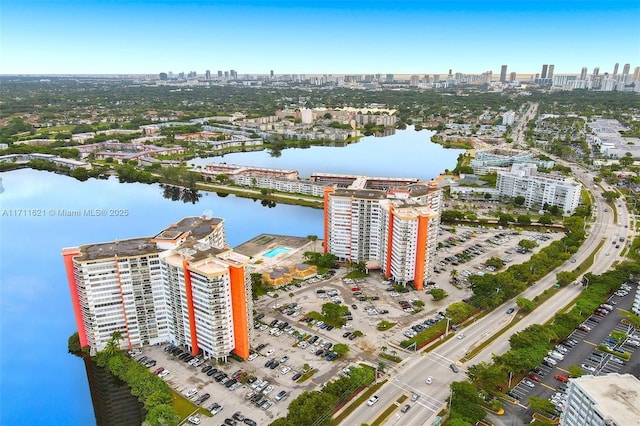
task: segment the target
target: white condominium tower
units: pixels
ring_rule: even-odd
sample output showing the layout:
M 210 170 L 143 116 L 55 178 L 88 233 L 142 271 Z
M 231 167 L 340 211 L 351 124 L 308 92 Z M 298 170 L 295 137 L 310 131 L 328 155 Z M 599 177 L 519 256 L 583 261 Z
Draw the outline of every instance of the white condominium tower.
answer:
M 560 426 L 622 426 L 637 425 L 640 418 L 640 381 L 631 374 L 610 373 L 604 376 L 585 375 L 578 378 L 570 379 L 567 395 L 567 403 L 560 419 Z
M 359 188 L 341 188 L 327 187 L 325 191 L 324 226 L 325 252 L 329 252 L 337 256 L 339 260 L 360 262 L 365 260 L 371 267 L 378 266 L 387 278 L 404 285 L 411 283 L 418 289 L 422 289 L 424 283 L 431 274 L 435 257 L 439 227 L 441 199 L 441 192 L 434 183 L 417 183 L 389 190 L 368 189 L 360 182 Z
M 120 331 L 124 338 L 121 346 L 126 348 L 168 342 L 188 348 L 194 354 L 203 353 L 206 357 L 225 358 L 232 351 L 246 359 L 249 354 L 249 341 L 252 328 L 252 304 L 250 279 L 244 270 L 249 258 L 232 251 L 226 244 L 223 219 L 203 217 L 188 217 L 170 226 L 153 237 L 130 239 L 63 249 L 63 254 L 81 346 L 90 346 L 93 352 L 104 349 L 114 331 Z
M 536 164 L 513 164 L 510 171 L 502 171 L 498 172 L 496 188 L 500 196 L 512 198 L 522 195 L 525 199 L 524 206 L 534 209 L 541 209 L 547 204 L 562 209 L 564 217 L 572 215 L 579 204 L 581 193 L 581 185 L 570 178 L 548 174 L 536 173 L 537 168 Z

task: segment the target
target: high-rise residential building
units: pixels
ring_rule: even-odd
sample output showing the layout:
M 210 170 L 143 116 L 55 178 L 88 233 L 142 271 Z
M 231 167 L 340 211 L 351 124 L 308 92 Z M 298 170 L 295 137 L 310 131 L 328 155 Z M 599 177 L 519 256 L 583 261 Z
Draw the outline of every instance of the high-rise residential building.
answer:
M 238 74 L 236 70 L 230 70 L 229 73 L 231 79 L 233 80 L 237 80 L 238 78 Z
M 162 81 L 167 81 L 168 79 L 168 77 L 167 73 L 163 72 L 162 72 L 160 73 L 159 74 L 159 79 Z
M 500 82 L 504 83 L 506 82 L 507 70 L 507 65 L 502 65 L 501 68 L 500 78 Z
M 222 70 L 218 70 L 217 73 L 218 78 L 221 79 L 223 76 L 223 72 Z
M 370 269 L 379 268 L 387 278 L 403 285 L 412 284 L 420 290 L 431 275 L 435 259 L 440 220 L 441 200 L 441 191 L 433 183 L 418 183 L 387 190 L 367 188 L 366 178 L 356 180 L 347 188 L 326 187 L 324 196 L 325 202 L 324 224 L 325 232 L 325 252 L 330 252 L 343 261 L 367 262 Z
M 515 82 L 517 78 L 516 72 L 512 72 L 510 73 L 510 77 L 509 81 L 511 82 Z
M 541 71 L 540 78 L 543 79 L 547 78 L 547 73 L 548 65 L 546 64 L 544 64 Z
M 635 81 L 639 81 L 640 79 L 640 67 L 636 67 L 634 70 L 633 79 Z
M 385 82 L 386 81 L 388 83 L 392 83 L 394 80 L 394 74 L 386 74 Z
M 168 342 L 188 348 L 192 354 L 203 353 L 205 357 L 225 359 L 231 351 L 246 359 L 249 355 L 249 341 L 252 328 L 252 303 L 250 277 L 244 270 L 249 258 L 232 251 L 226 244 L 223 219 L 204 217 L 186 217 L 154 236 L 86 245 L 62 250 L 81 346 L 90 346 L 92 352 L 103 350 L 115 330 L 121 332 L 124 338 L 122 346 L 128 348 Z
M 417 75 L 412 75 L 410 78 L 410 86 L 415 87 L 417 87 L 419 82 L 419 76 Z
M 567 403 L 560 419 L 560 426 L 622 426 L 638 424 L 640 417 L 640 380 L 630 374 L 609 373 L 603 376 L 586 375 L 570 380 L 567 393 Z
M 592 79 L 597 78 L 599 75 L 600 68 L 599 67 L 595 67 L 592 74 Z
M 587 67 L 582 67 L 580 76 L 580 80 L 586 80 L 587 78 L 587 74 L 588 70 Z
M 615 63 L 613 71 L 613 76 L 616 76 L 618 72 L 619 64 L 620 63 Z
M 274 71 L 272 70 L 270 70 L 270 79 L 273 79 L 274 77 Z
M 553 79 L 554 69 L 554 65 L 552 64 L 550 64 L 548 68 L 547 75 L 546 79 Z
M 533 164 L 513 164 L 510 171 L 502 171 L 498 172 L 496 188 L 500 196 L 513 198 L 524 195 L 526 208 L 541 210 L 546 205 L 559 207 L 563 212 L 563 216 L 569 216 L 573 214 L 580 201 L 581 185 L 572 179 L 559 176 L 558 177 L 545 174 L 536 174 L 537 166 Z
M 210 80 L 211 78 L 211 72 L 210 70 L 206 70 L 205 74 L 205 78 L 206 80 Z
M 626 63 L 628 64 L 624 64 L 623 69 L 622 75 L 628 75 L 630 71 L 630 64 Z

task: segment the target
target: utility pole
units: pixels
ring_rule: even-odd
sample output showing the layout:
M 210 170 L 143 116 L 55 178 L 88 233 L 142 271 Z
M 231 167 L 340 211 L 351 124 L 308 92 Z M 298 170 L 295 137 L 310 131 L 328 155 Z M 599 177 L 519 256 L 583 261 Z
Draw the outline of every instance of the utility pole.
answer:
M 450 319 L 449 317 L 446 317 L 447 321 L 447 323 L 445 337 L 447 337 L 449 333 L 449 329 Z

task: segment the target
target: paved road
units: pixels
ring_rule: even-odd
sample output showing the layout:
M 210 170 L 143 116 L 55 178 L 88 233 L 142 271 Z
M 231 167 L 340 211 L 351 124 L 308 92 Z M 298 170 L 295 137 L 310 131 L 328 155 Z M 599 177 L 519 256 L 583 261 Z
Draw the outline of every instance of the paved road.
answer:
M 355 424 L 370 423 L 375 419 L 402 394 L 420 393 L 421 397 L 406 414 L 395 411 L 385 424 L 394 425 L 417 425 L 430 424 L 435 415 L 444 406 L 449 394 L 449 383 L 464 378 L 464 365 L 460 365 L 460 373 L 454 373 L 449 366 L 464 356 L 467 352 L 500 329 L 511 319 L 506 313 L 507 308 L 514 306 L 514 301 L 509 301 L 462 331 L 466 336 L 462 339 L 451 339 L 435 350 L 424 356 L 411 358 L 397 368 L 398 375 L 393 378 L 377 392 L 378 402 L 371 407 L 364 404 L 358 407 L 342 424 Z M 613 212 L 605 212 L 606 204 L 600 193 L 596 189 L 594 209 L 598 220 L 593 224 L 583 248 L 576 257 L 576 264 L 569 261 L 529 288 L 522 296 L 532 298 L 555 283 L 555 274 L 561 270 L 571 270 L 589 255 L 605 237 L 623 232 L 628 233 L 628 228 L 623 228 L 613 223 Z M 583 287 L 571 285 L 562 289 L 552 298 L 522 321 L 511 331 L 502 336 L 474 358 L 473 363 L 491 359 L 493 353 L 500 354 L 509 349 L 508 340 L 509 335 L 531 324 L 544 322 L 580 292 Z M 615 259 L 620 247 L 615 254 L 610 247 L 603 246 L 596 255 L 592 271 L 599 274 L 607 269 Z M 575 167 L 576 177 L 584 181 L 590 190 L 594 189 L 591 176 Z M 433 376 L 433 382 L 430 386 L 424 382 L 427 376 Z M 622 207 L 619 219 L 629 218 Z M 607 251 L 611 252 L 609 256 L 605 255 Z

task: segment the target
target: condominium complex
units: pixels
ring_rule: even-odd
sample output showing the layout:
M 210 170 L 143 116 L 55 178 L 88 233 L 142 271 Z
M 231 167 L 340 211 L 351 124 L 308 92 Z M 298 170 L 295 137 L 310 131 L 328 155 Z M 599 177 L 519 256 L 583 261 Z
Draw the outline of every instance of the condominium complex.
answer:
M 90 346 L 93 352 L 103 349 L 114 331 L 120 331 L 124 339 L 121 343 L 123 348 L 168 342 L 186 347 L 194 354 L 203 353 L 205 357 L 224 358 L 232 351 L 246 359 L 249 354 L 249 343 L 252 326 L 252 304 L 250 278 L 244 270 L 249 258 L 234 252 L 226 244 L 223 219 L 204 217 L 187 217 L 154 236 L 87 245 L 63 249 L 63 254 L 81 346 Z
M 501 197 L 513 198 L 524 195 L 525 201 L 524 205 L 528 208 L 541 209 L 546 205 L 559 207 L 563 212 L 563 216 L 570 216 L 579 205 L 581 192 L 581 185 L 571 179 L 560 176 L 536 173 L 537 167 L 533 164 L 514 164 L 509 171 L 498 172 L 496 187 Z
M 567 397 L 567 405 L 561 417 L 560 426 L 618 426 L 638 424 L 640 417 L 640 380 L 630 374 L 611 373 L 604 376 L 585 375 L 581 377 L 570 380 Z
M 367 187 L 366 182 L 357 181 L 347 188 L 326 187 L 324 197 L 324 226 L 325 252 L 330 252 L 343 261 L 367 262 L 369 268 L 380 268 L 387 278 L 404 285 L 412 283 L 419 291 L 432 272 L 440 223 L 441 192 L 434 183 L 417 183 L 389 190 L 373 189 Z

